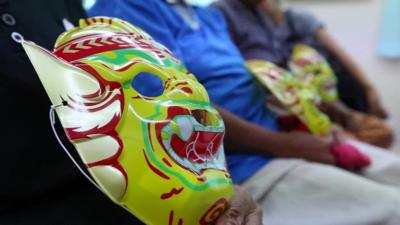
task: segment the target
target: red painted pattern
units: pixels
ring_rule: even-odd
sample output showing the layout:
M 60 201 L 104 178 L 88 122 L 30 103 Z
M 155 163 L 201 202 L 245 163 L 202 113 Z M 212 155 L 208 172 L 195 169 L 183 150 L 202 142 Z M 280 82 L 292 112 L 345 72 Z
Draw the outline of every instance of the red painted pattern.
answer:
M 169 216 L 169 221 L 168 225 L 173 225 L 174 217 L 174 212 L 175 211 L 171 210 Z
M 116 115 L 110 120 L 110 122 L 109 123 L 101 127 L 95 127 L 91 129 L 85 131 L 79 132 L 81 131 L 76 131 L 78 127 L 74 128 L 66 128 L 64 129 L 66 133 L 68 138 L 71 140 L 75 140 L 79 139 L 88 138 L 92 135 L 97 134 L 102 134 L 109 135 L 113 133 L 116 126 L 119 122 L 120 121 L 120 117 Z M 117 136 L 113 136 L 114 138 Z
M 205 177 L 200 177 L 196 179 L 201 182 L 204 182 L 208 179 Z
M 311 63 L 309 60 L 300 58 L 300 59 L 295 60 L 294 63 L 296 66 L 303 67 L 308 64 Z
M 88 35 L 83 35 L 78 37 L 72 38 L 69 40 L 63 43 L 62 44 L 55 47 L 54 52 L 55 53 L 57 49 L 59 49 L 63 48 L 69 44 L 75 42 L 79 40 L 82 40 L 91 38 L 96 37 L 100 37 L 100 35 L 98 34 L 86 34 Z M 60 56 L 56 54 L 56 55 L 60 57 Z
M 170 192 L 166 193 L 164 193 L 159 197 L 163 200 L 168 199 L 175 195 L 179 195 L 184 189 L 183 187 L 178 189 L 173 188 Z
M 111 92 L 106 94 L 102 99 L 95 103 L 86 103 L 78 102 L 71 98 L 67 99 L 69 103 L 68 106 L 75 110 L 82 110 L 82 106 L 90 106 L 94 108 L 86 108 L 85 111 L 90 112 L 95 112 L 101 110 L 115 102 L 119 101 L 121 105 L 120 108 L 120 113 L 116 115 L 105 125 L 101 127 L 97 127 L 81 132 L 76 130 L 76 128 L 66 128 L 65 131 L 68 137 L 71 141 L 84 138 L 89 140 L 92 135 L 106 135 L 111 137 L 118 142 L 118 149 L 116 153 L 108 158 L 95 162 L 86 164 L 87 168 L 91 168 L 97 166 L 112 166 L 118 170 L 122 173 L 126 181 L 125 190 L 128 184 L 128 180 L 127 173 L 118 161 L 118 159 L 122 152 L 123 148 L 123 143 L 115 129 L 121 119 L 120 116 L 122 114 L 123 108 L 124 100 L 122 95 L 115 95 L 112 99 L 108 98 L 113 90 L 120 88 L 120 84 L 115 82 L 110 82 L 105 80 L 92 68 L 88 65 L 80 62 L 79 61 L 71 64 L 78 67 L 91 74 L 91 76 L 95 77 L 98 82 L 99 86 L 99 90 L 91 94 L 85 95 L 81 97 L 88 99 L 92 99 L 102 95 L 106 91 L 106 86 L 110 87 Z M 108 103 L 103 104 L 105 100 Z M 94 106 L 98 105 L 98 107 Z
M 172 164 L 165 158 L 163 158 L 163 161 L 167 166 L 172 167 Z
M 178 84 L 177 82 L 171 90 L 179 89 L 184 92 L 187 93 L 192 94 L 193 92 L 191 88 L 185 85 L 188 85 L 188 82 L 179 82 Z M 183 86 L 185 87 L 180 87 Z M 168 88 L 167 86 L 166 88 Z
M 182 91 L 186 93 L 192 94 L 193 93 L 192 89 L 188 87 L 183 87 L 185 88 L 181 88 Z
M 152 165 L 148 159 L 146 153 L 145 155 L 145 150 L 143 149 L 144 156 L 147 163 L 149 167 L 154 173 L 163 178 L 167 180 L 171 179 L 169 178 L 171 177 L 169 177 L 161 171 Z
M 95 112 L 99 111 L 108 107 L 112 104 L 121 99 L 121 95 L 122 95 L 118 90 L 118 94 L 116 94 L 111 91 L 109 92 L 108 92 L 106 96 L 102 97 L 102 100 L 107 100 L 107 104 L 101 104 L 103 103 L 102 101 L 98 102 L 91 103 L 87 103 L 79 101 L 79 102 L 69 96 L 68 95 L 68 99 L 62 99 L 64 102 L 64 100 L 68 102 L 70 107 L 77 111 L 94 112 Z M 88 107 L 95 106 L 98 105 L 98 107 L 94 108 L 87 108 Z M 112 95 L 115 94 L 111 99 L 108 98 Z M 82 110 L 82 106 L 86 106 L 87 107 L 83 109 Z M 73 106 L 77 105 L 80 107 L 75 107 Z M 89 99 L 91 98 L 87 98 L 85 99 Z
M 96 103 L 100 106 L 99 107 L 91 108 L 86 108 L 85 111 L 91 112 L 95 112 L 105 108 L 110 105 L 117 101 L 120 101 L 120 113 L 115 115 L 114 116 L 109 123 L 101 127 L 95 127 L 89 130 L 81 132 L 76 131 L 77 128 L 66 128 L 65 130 L 70 140 L 74 140 L 82 138 L 87 138 L 91 135 L 96 134 L 101 134 L 110 135 L 119 140 L 118 135 L 115 131 L 116 127 L 120 121 L 123 110 L 124 100 L 123 95 L 119 94 L 110 99 L 103 98 Z M 90 95 L 82 96 L 83 98 L 92 99 L 104 93 L 106 89 L 105 87 L 108 86 L 110 87 L 110 94 L 113 90 L 121 88 L 120 84 L 116 82 L 112 82 L 104 80 L 98 72 L 88 65 L 83 63 L 77 62 L 73 62 L 72 64 L 78 67 L 91 74 L 91 76 L 95 77 L 98 82 L 100 90 Z M 83 109 L 78 108 L 74 108 L 73 104 L 69 104 L 68 106 L 78 111 Z M 78 103 L 79 107 L 86 104 Z M 66 101 L 76 102 L 70 99 Z M 105 100 L 109 101 L 105 104 L 103 104 Z M 86 105 L 95 106 L 92 104 L 88 104 Z
M 184 158 L 188 158 L 191 162 L 202 163 L 204 162 L 203 158 L 209 159 L 215 156 L 218 150 L 218 149 L 222 142 L 223 134 L 219 132 L 194 131 L 188 141 L 184 141 L 177 135 L 173 133 L 171 140 L 171 147 L 180 157 Z M 191 149 L 195 149 L 195 151 L 186 151 Z
M 154 100 L 154 98 L 147 97 L 139 95 L 137 96 L 132 97 L 132 99 L 139 99 L 150 100 Z
M 228 201 L 226 199 L 222 198 L 218 200 L 203 214 L 203 215 L 200 220 L 200 225 L 210 225 L 214 224 L 215 220 L 220 216 L 221 216 L 226 209 L 228 205 Z
M 294 102 L 288 105 L 289 109 L 290 108 L 294 107 L 300 104 L 300 100 L 298 97 Z
M 174 59 L 174 57 L 170 52 L 162 50 L 157 46 L 155 45 L 153 41 L 146 38 L 140 35 L 135 35 L 123 33 L 119 34 L 115 34 L 108 36 L 103 33 L 101 34 L 95 34 L 83 36 L 73 39 L 56 48 L 54 51 L 56 55 L 68 61 L 72 61 L 89 56 L 95 54 L 103 52 L 112 51 L 129 48 L 136 49 L 140 49 L 149 51 L 157 55 L 160 59 L 164 59 L 168 56 Z
M 122 152 L 123 147 L 123 143 L 121 139 L 119 138 L 117 133 L 112 134 L 114 135 L 108 135 L 114 138 L 118 143 L 119 147 L 116 153 L 108 158 L 96 162 L 90 163 L 89 162 L 86 166 L 89 168 L 96 166 L 113 165 L 118 163 L 118 159 Z
M 173 225 L 174 223 L 174 212 L 175 211 L 171 210 L 169 216 L 169 218 L 168 225 Z M 178 225 L 183 225 L 183 220 L 181 217 L 178 221 Z

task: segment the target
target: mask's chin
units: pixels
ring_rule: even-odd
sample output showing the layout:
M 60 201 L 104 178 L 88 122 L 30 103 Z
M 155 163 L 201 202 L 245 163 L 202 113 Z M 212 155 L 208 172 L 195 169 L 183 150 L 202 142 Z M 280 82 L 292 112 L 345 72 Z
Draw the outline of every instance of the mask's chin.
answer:
M 225 170 L 225 161 L 222 142 L 224 134 L 224 126 L 222 120 L 219 120 L 219 124 L 212 126 L 207 126 L 200 123 L 196 120 L 192 113 L 177 114 L 163 127 L 158 130 L 159 134 L 157 134 L 161 139 L 162 144 L 166 151 L 176 163 L 193 172 L 199 174 L 206 169 L 212 169 Z M 209 113 L 204 110 L 203 109 L 204 113 Z

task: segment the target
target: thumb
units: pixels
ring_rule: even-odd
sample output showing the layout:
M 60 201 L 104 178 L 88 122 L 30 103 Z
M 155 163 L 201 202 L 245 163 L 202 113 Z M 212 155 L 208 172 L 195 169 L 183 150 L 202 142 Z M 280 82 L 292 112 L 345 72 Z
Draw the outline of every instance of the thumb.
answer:
M 256 209 L 250 214 L 246 217 L 246 221 L 245 225 L 262 225 L 262 210 L 259 208 Z
M 243 222 L 243 218 L 241 215 L 240 210 L 234 207 L 230 207 L 222 216 L 220 216 L 215 225 L 242 225 L 244 221 Z

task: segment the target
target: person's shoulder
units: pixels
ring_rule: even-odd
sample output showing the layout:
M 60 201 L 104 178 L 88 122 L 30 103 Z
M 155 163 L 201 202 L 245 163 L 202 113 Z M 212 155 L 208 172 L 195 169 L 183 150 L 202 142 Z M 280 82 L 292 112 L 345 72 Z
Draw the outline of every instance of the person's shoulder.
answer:
M 219 0 L 209 5 L 212 7 L 217 8 L 224 11 L 231 10 L 236 10 L 241 8 L 241 3 L 237 0 Z
M 296 9 L 291 8 L 286 11 L 286 18 L 288 22 L 291 26 L 293 31 L 297 35 L 301 37 L 306 37 L 314 35 L 317 31 L 323 27 L 324 27 L 324 25 L 315 15 L 315 14 L 310 11 L 304 9 L 300 9 L 296 8 Z
M 213 23 L 216 21 L 220 21 L 225 19 L 224 12 L 219 9 L 221 8 L 214 7 L 210 5 L 208 6 L 198 6 L 194 7 L 195 11 L 196 11 L 197 15 L 204 19 L 205 18 L 210 19 L 214 22 Z
M 308 20 L 313 19 L 311 20 L 316 20 L 316 17 L 314 13 L 309 10 L 302 8 L 288 8 L 286 11 L 286 13 L 287 17 L 293 20 Z
M 214 1 L 211 5 L 210 3 L 210 7 L 219 8 L 219 9 L 228 7 L 229 6 L 229 2 L 228 4 L 227 0 L 219 0 L 215 2 Z
M 242 4 L 239 0 L 219 0 L 210 5 L 210 8 L 213 8 L 223 13 L 223 14 L 227 20 L 234 20 L 234 18 L 243 13 L 244 8 L 245 9 Z
M 162 5 L 163 2 L 159 0 L 148 0 L 144 1 L 128 0 L 124 1 L 120 0 L 116 1 L 102 0 L 96 0 L 94 6 L 92 7 L 88 10 L 89 14 L 93 12 L 107 12 L 105 13 L 112 11 L 121 11 L 122 9 L 126 10 L 137 9 L 150 9 L 155 7 L 156 6 Z

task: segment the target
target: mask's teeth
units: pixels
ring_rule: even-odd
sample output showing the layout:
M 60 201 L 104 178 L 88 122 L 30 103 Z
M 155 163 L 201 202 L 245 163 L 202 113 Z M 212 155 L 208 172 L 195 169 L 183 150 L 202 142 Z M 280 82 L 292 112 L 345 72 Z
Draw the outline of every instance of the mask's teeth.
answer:
M 167 150 L 168 149 L 170 148 L 170 134 L 165 130 L 163 130 L 161 134 L 162 136 L 162 140 L 163 144 Z
M 196 131 L 213 132 L 222 132 L 224 131 L 224 127 L 218 126 L 209 126 L 207 127 L 199 125 L 195 125 L 197 126 L 194 126 L 194 130 Z
M 180 117 L 176 119 L 176 123 L 179 128 L 179 130 L 177 133 L 177 135 L 184 141 L 188 141 L 191 136 L 194 130 L 194 128 L 192 122 L 189 117 L 184 116 L 186 117 Z
M 161 134 L 164 146 L 168 150 L 169 154 L 177 163 L 182 165 L 187 168 L 196 173 L 200 173 L 203 168 L 209 168 L 224 169 L 224 162 L 223 147 L 219 145 L 219 154 L 214 156 L 210 159 L 206 158 L 201 158 L 202 163 L 196 162 L 191 162 L 189 159 L 189 155 L 190 151 L 196 151 L 196 149 L 192 149 L 194 143 L 191 145 L 186 146 L 185 150 L 188 156 L 184 157 L 179 157 L 177 154 L 171 146 L 171 138 L 173 134 L 177 135 L 184 141 L 188 141 L 192 135 L 194 131 L 217 132 L 224 132 L 224 126 L 222 120 L 218 126 L 204 126 L 198 123 L 196 119 L 190 116 L 184 115 L 178 115 L 171 120 L 167 126 L 162 129 Z

